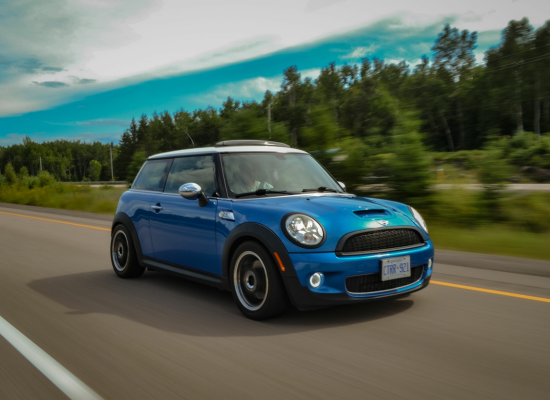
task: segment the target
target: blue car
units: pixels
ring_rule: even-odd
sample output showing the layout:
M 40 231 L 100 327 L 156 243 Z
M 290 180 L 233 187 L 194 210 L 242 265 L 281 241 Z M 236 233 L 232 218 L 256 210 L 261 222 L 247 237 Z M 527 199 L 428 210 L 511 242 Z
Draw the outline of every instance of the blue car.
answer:
M 242 140 L 221 142 L 212 147 L 174 151 L 149 157 L 138 174 L 131 188 L 121 196 L 113 223 L 110 253 L 114 271 L 121 278 L 139 277 L 147 270 L 166 271 L 231 291 L 238 307 L 247 318 L 261 320 L 281 315 L 291 304 L 302 310 L 405 295 L 428 286 L 432 271 L 434 251 L 425 222 L 417 211 L 406 205 L 391 201 L 361 197 L 346 192 L 344 184 L 336 181 L 309 153 L 275 142 Z

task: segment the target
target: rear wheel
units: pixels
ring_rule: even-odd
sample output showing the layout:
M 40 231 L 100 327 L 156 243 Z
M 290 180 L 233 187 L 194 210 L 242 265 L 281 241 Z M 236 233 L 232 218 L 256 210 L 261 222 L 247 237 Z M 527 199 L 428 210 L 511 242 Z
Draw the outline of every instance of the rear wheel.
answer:
M 120 278 L 131 278 L 140 276 L 144 273 L 145 268 L 140 266 L 138 262 L 134 246 L 128 229 L 123 225 L 117 225 L 113 231 L 111 241 L 110 252 L 112 265 L 115 272 Z
M 231 264 L 231 290 L 238 307 L 246 317 L 257 320 L 262 320 L 279 316 L 287 310 L 290 304 L 282 279 L 275 266 L 273 259 L 263 246 L 255 242 L 249 241 L 240 245 L 234 253 Z

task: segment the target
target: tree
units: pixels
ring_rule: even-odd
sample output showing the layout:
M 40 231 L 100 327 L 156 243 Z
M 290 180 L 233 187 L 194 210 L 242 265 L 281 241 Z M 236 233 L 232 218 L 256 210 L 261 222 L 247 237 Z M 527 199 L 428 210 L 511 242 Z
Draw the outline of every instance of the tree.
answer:
M 392 132 L 393 141 L 389 150 L 393 151 L 393 156 L 388 160 L 387 169 L 389 175 L 388 186 L 393 189 L 392 197 L 409 204 L 420 205 L 425 204 L 429 196 L 429 162 L 428 155 L 424 148 L 419 130 L 421 123 L 414 114 L 410 113 L 399 113 L 396 124 Z
M 291 147 L 298 147 L 298 130 L 303 122 L 303 111 L 301 106 L 299 103 L 300 98 L 301 80 L 301 76 L 296 66 L 291 66 L 284 71 L 283 76 L 283 81 L 281 85 L 282 90 L 281 95 L 284 100 L 281 105 L 285 107 L 284 113 L 288 122 L 291 134 Z
M 139 172 L 141 168 L 147 159 L 145 152 L 141 151 L 136 151 L 133 156 L 130 164 L 127 171 L 126 179 L 129 184 L 132 184 L 135 178 Z
M 251 109 L 242 109 L 235 112 L 232 116 L 220 130 L 220 139 L 225 140 L 250 139 L 259 140 L 272 140 L 287 143 L 289 139 L 287 130 L 283 123 L 271 123 L 271 132 L 268 131 L 267 120 L 260 115 L 255 111 Z
M 189 133 L 190 127 L 191 122 L 192 124 L 192 116 L 190 113 L 183 110 L 180 110 L 173 115 L 176 133 L 177 139 L 176 137 L 177 148 L 182 149 L 192 148 L 194 145 L 193 140 Z
M 522 133 L 524 130 L 523 111 L 523 94 L 526 90 L 525 85 L 530 79 L 527 75 L 528 71 L 525 67 L 528 63 L 532 62 L 533 33 L 533 29 L 526 17 L 519 21 L 512 20 L 504 30 L 502 34 L 503 39 L 500 45 L 496 48 L 490 50 L 486 53 L 487 71 L 490 75 L 493 98 L 498 102 L 511 105 L 511 110 L 515 118 L 516 128 L 516 133 Z
M 137 131 L 138 129 L 134 119 L 133 118 L 129 129 L 125 131 L 122 135 L 118 145 L 119 151 L 117 156 L 114 161 L 114 175 L 117 177 L 125 177 L 127 169 L 130 164 L 138 143 L 138 136 Z
M 21 180 L 23 180 L 29 177 L 29 173 L 28 169 L 24 166 L 23 165 L 20 169 L 18 178 Z
M 459 144 L 460 149 L 465 148 L 465 141 L 464 118 L 462 110 L 462 105 L 464 94 L 464 87 L 471 78 L 475 60 L 473 52 L 476 47 L 477 36 L 477 32 L 470 33 L 467 29 L 461 32 L 456 28 L 451 28 L 449 24 L 446 24 L 443 30 L 439 35 L 435 45 L 431 48 L 434 52 L 434 67 L 441 80 L 445 82 L 450 94 L 450 98 L 456 102 L 456 109 L 459 126 L 460 137 Z M 442 110 L 438 110 L 443 120 L 446 131 L 449 130 L 447 121 Z
M 102 169 L 101 163 L 95 160 L 91 160 L 89 165 L 88 172 L 88 176 L 91 181 L 98 181 L 101 173 L 101 167 Z
M 5 180 L 8 185 L 12 186 L 16 184 L 18 179 L 14 168 L 13 167 L 11 162 L 8 162 L 5 167 L 4 170 L 4 176 Z
M 547 21 L 545 25 L 538 29 L 535 33 L 532 69 L 534 77 L 534 115 L 533 130 L 540 140 L 541 128 L 541 103 L 546 104 L 545 111 L 546 129 L 550 130 L 548 118 L 548 100 L 550 88 L 548 82 L 550 74 L 550 69 L 548 61 L 550 42 L 550 21 Z

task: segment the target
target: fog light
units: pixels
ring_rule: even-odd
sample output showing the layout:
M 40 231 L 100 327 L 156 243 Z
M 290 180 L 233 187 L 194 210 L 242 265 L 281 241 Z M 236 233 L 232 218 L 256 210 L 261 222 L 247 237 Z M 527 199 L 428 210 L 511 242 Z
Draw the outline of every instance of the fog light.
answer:
M 310 285 L 314 288 L 316 288 L 320 286 L 322 282 L 322 274 L 318 273 L 314 273 L 310 278 Z
M 431 269 L 432 267 L 432 263 L 433 265 L 432 260 L 433 259 L 429 259 L 428 265 L 428 269 Z

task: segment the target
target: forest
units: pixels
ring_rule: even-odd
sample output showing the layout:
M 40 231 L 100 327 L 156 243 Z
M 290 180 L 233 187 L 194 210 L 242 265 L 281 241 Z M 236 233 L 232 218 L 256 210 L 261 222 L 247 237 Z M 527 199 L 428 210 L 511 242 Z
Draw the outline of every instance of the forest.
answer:
M 372 183 L 373 177 L 384 177 L 383 182 L 396 190 L 396 195 L 407 198 L 422 196 L 436 164 L 452 161 L 468 168 L 480 170 L 480 182 L 496 183 L 516 174 L 523 167 L 529 167 L 535 178 L 543 179 L 550 164 L 550 116 L 550 22 L 535 30 L 526 18 L 510 21 L 503 31 L 501 43 L 486 52 L 483 63 L 477 63 L 474 55 L 478 34 L 446 25 L 435 40 L 430 57 L 424 56 L 419 64 L 412 67 L 404 61 L 394 65 L 377 58 L 364 59 L 358 64 L 338 66 L 333 62 L 323 68 L 316 79 L 302 78 L 297 66 L 289 66 L 284 72 L 280 90 L 274 93 L 267 91 L 261 101 L 242 102 L 230 97 L 219 108 L 167 111 L 133 120 L 113 149 L 114 179 L 131 181 L 147 157 L 160 152 L 211 145 L 223 139 L 272 139 L 309 151 L 352 190 Z M 0 148 L 0 170 L 4 172 L 8 164 L 18 174 L 24 166 L 27 174 L 35 175 L 42 169 L 62 181 L 111 180 L 110 144 L 63 140 L 37 144 L 27 137 L 23 143 Z

